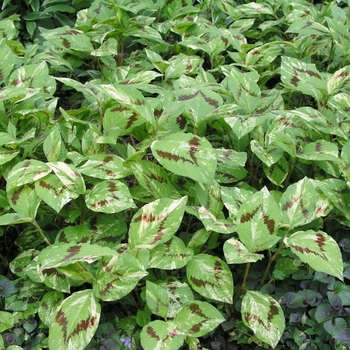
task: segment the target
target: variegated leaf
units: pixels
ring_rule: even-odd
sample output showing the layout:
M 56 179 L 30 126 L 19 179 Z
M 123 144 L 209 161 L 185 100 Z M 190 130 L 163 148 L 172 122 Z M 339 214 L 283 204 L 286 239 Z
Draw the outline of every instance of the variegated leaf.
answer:
M 218 258 L 207 254 L 197 254 L 186 266 L 186 272 L 189 283 L 193 289 L 204 297 L 228 303 L 232 303 L 233 293 L 233 280 L 231 271 L 225 262 Z
M 159 199 L 143 206 L 133 217 L 130 225 L 129 234 L 129 243 L 132 248 L 134 247 L 153 248 L 157 245 L 168 241 L 171 239 L 179 227 L 181 223 L 187 201 L 187 197 L 182 197 L 180 200 L 174 200 L 165 198 Z
M 264 258 L 264 254 L 258 254 L 250 252 L 248 250 L 244 245 L 243 243 L 238 240 L 232 238 L 226 241 L 225 242 L 223 248 L 226 261 L 229 264 L 241 264 L 249 262 L 255 262 Z
M 153 155 L 158 161 L 162 165 L 168 170 L 174 173 L 182 176 L 186 176 L 196 181 L 212 184 L 214 180 L 217 162 L 215 152 L 210 143 L 205 138 L 201 138 L 190 133 L 177 133 L 164 137 L 162 140 L 154 141 L 151 147 Z
M 331 237 L 324 232 L 320 231 L 306 230 L 308 231 L 300 231 L 296 232 L 289 237 L 285 239 L 285 244 L 290 247 L 293 252 L 299 257 L 301 261 L 308 264 L 317 271 L 320 271 L 336 277 L 343 280 L 343 264 L 341 252 L 338 243 Z
M 262 190 L 254 194 L 245 201 L 239 208 L 237 220 L 237 231 L 240 239 L 247 248 L 249 252 L 256 252 L 268 249 L 277 243 L 280 238 L 277 234 L 280 218 L 280 211 L 278 205 L 274 199 L 265 186 Z
M 7 191 L 7 195 L 10 206 L 18 213 L 20 213 L 29 217 L 35 218 L 38 208 L 40 204 L 41 200 L 34 189 L 33 185 L 24 185 Z
M 283 310 L 276 300 L 264 293 L 256 291 L 250 291 L 248 290 L 243 298 L 241 311 L 242 315 L 242 319 L 245 325 L 252 329 L 256 337 L 260 340 L 268 344 L 273 348 L 278 344 L 285 328 L 285 320 Z
M 169 350 L 178 350 L 182 345 L 185 339 L 185 335 L 178 324 L 172 321 L 166 321 L 157 320 L 151 322 L 144 326 L 141 332 L 140 336 L 141 340 L 141 344 L 144 348 L 148 348 L 156 350 L 166 349 Z
M 11 170 L 8 175 L 6 190 L 9 191 L 17 187 L 21 186 L 25 184 L 31 183 L 49 174 L 53 170 L 48 165 L 40 161 L 33 159 L 29 160 L 25 160 L 16 164 Z
M 203 336 L 212 331 L 221 324 L 224 320 L 224 318 L 220 312 L 213 306 L 207 302 L 193 300 L 185 303 L 180 311 L 175 315 L 174 321 L 181 326 L 187 336 L 192 337 L 198 337 Z
M 156 247 L 151 250 L 150 257 L 149 267 L 167 270 L 172 270 L 181 268 L 187 264 L 193 257 L 193 253 L 192 249 L 186 247 L 183 241 L 179 237 L 174 236 L 171 240 L 162 244 L 158 244 Z
M 116 255 L 111 258 L 105 259 L 102 262 L 102 267 L 96 272 L 96 279 L 93 285 L 94 294 L 101 299 L 107 301 L 119 300 L 131 292 L 142 278 L 148 274 L 148 273 L 137 259 L 128 252 L 124 252 L 124 253 Z
M 54 314 L 51 320 L 49 331 L 49 348 L 53 350 L 71 349 L 72 350 L 80 350 L 85 348 L 91 340 L 95 333 L 99 323 L 101 308 L 97 298 L 93 294 L 92 290 L 87 289 L 72 294 L 61 303 L 58 309 Z
M 92 210 L 96 212 L 111 213 L 116 213 L 132 208 L 136 208 L 135 204 L 127 186 L 123 183 L 119 181 L 115 180 L 111 180 L 107 181 L 102 181 L 95 185 L 91 191 L 86 194 L 85 199 L 87 207 Z

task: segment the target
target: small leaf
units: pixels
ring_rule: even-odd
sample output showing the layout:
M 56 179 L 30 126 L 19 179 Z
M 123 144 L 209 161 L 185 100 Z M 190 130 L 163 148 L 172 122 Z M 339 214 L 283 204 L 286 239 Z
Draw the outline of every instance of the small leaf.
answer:
M 275 347 L 280 340 L 285 328 L 285 318 L 282 309 L 276 300 L 264 293 L 255 291 L 247 291 L 242 300 L 242 319 L 245 325 L 252 329 L 256 337 L 260 340 L 268 344 L 273 348 Z
M 8 297 L 15 293 L 17 291 L 13 283 L 9 280 L 5 278 L 0 280 L 0 296 L 3 297 Z
M 204 297 L 228 303 L 232 303 L 233 293 L 233 280 L 231 271 L 224 261 L 216 257 L 206 254 L 198 254 L 187 264 L 186 269 L 187 278 L 189 283 L 193 289 Z
M 289 237 L 285 239 L 285 244 L 290 247 L 293 252 L 305 263 L 308 263 L 311 267 L 317 271 L 320 271 L 336 277 L 342 280 L 343 278 L 343 265 L 341 253 L 338 245 L 334 239 L 322 231 L 306 230 L 308 231 L 300 231 L 296 232 Z
M 145 326 L 143 328 L 140 335 L 141 341 L 141 345 L 146 349 L 157 349 L 178 350 L 182 345 L 184 341 L 185 337 L 183 332 L 177 323 L 170 321 L 164 322 L 166 321 L 157 320 L 149 323 Z
M 171 240 L 163 244 L 159 244 L 151 250 L 150 257 L 149 267 L 167 270 L 171 270 L 178 269 L 183 267 L 192 259 L 193 255 L 193 251 L 185 246 L 184 242 L 178 237 L 174 236 Z
M 38 312 L 39 317 L 44 324 L 48 327 L 49 327 L 52 318 L 54 314 L 56 314 L 61 303 L 64 299 L 64 294 L 61 292 L 52 290 L 47 293 L 42 297 L 40 305 Z
M 226 261 L 229 264 L 241 264 L 249 262 L 255 262 L 264 258 L 264 255 L 260 254 L 257 254 L 249 252 L 247 248 L 244 245 L 244 244 L 237 240 L 233 238 L 230 239 L 226 241 L 225 241 L 223 249 Z

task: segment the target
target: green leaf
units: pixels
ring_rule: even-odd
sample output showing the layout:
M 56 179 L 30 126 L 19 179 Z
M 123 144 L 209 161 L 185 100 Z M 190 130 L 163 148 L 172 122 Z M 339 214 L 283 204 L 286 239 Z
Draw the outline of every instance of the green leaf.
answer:
M 78 168 L 81 173 L 88 176 L 92 177 L 106 180 L 113 179 L 117 179 L 125 177 L 131 174 L 129 170 L 124 167 L 123 163 L 123 159 L 113 154 L 98 154 L 87 157 L 86 162 Z
M 45 294 L 41 300 L 39 309 L 38 310 L 38 315 L 42 322 L 48 327 L 50 326 L 52 317 L 56 314 L 61 303 L 64 299 L 64 294 L 61 292 L 52 290 Z
M 291 24 L 289 28 L 286 31 L 286 33 L 296 33 L 306 35 L 313 35 L 322 36 L 322 38 L 325 38 L 330 35 L 330 31 L 324 26 L 321 24 L 317 22 L 312 21 L 309 19 L 299 19 Z
M 163 244 L 159 244 L 151 250 L 150 257 L 149 267 L 167 270 L 172 270 L 181 268 L 187 264 L 193 257 L 193 253 L 192 249 L 187 248 L 182 240 L 178 237 L 174 236 L 171 240 Z
M 216 257 L 206 254 L 198 254 L 187 264 L 186 269 L 187 278 L 189 283 L 193 289 L 204 297 L 228 303 L 232 303 L 233 293 L 233 280 L 231 271 L 224 261 Z
M 150 281 L 146 281 L 146 301 L 147 305 L 153 314 L 157 315 L 163 318 L 166 318 L 169 310 L 170 299 L 166 289 Z
M 73 199 L 78 197 L 77 193 L 69 191 L 62 183 L 57 177 L 56 175 L 50 174 L 35 182 L 35 191 L 41 199 L 58 213 L 62 208 L 62 207 Z
M 11 150 L 0 147 L 0 165 L 4 164 L 10 161 L 14 158 L 20 153 L 19 151 Z
M 141 186 L 147 190 L 153 195 L 155 199 L 162 198 L 179 198 L 180 196 L 176 189 L 170 182 L 167 174 L 165 170 L 161 167 L 149 161 L 141 160 L 137 162 L 131 162 L 130 166 L 136 178 Z
M 322 161 L 333 161 L 338 162 L 338 153 L 339 153 L 337 145 L 333 143 L 321 139 L 316 142 L 306 144 L 303 148 L 301 152 L 297 154 L 297 157 L 302 159 Z
M 101 299 L 107 301 L 119 300 L 131 292 L 142 278 L 148 274 L 147 272 L 138 260 L 128 252 L 124 252 L 123 254 L 114 256 L 111 258 L 105 259 L 102 263 L 103 266 L 96 272 L 96 279 L 93 285 L 94 294 Z
M 6 43 L 6 39 L 1 39 L 0 42 L 0 49 L 2 53 L 2 58 L 0 62 L 0 84 L 2 84 L 7 81 L 7 80 L 11 73 L 17 58 L 15 55 Z
M 58 232 L 55 239 L 55 243 L 59 244 L 60 243 L 83 243 L 90 242 L 91 238 L 91 232 L 89 228 L 85 223 L 81 225 L 69 226 L 62 229 Z
M 75 350 L 79 350 L 85 348 L 95 334 L 99 323 L 101 307 L 97 299 L 93 294 L 92 290 L 87 289 L 87 290 L 76 292 L 64 300 L 60 305 L 57 311 L 52 318 L 49 331 L 49 347 L 53 350 L 60 350 L 65 348 Z
M 245 201 L 239 208 L 237 220 L 237 231 L 240 239 L 249 251 L 253 253 L 271 248 L 271 247 L 277 243 L 280 238 L 277 234 L 280 218 L 280 210 L 277 203 L 266 188 L 265 186 L 262 190 L 254 194 Z
M 2 333 L 6 330 L 14 327 L 15 321 L 12 313 L 3 311 L 0 311 L 0 332 Z
M 143 328 L 140 335 L 141 341 L 141 345 L 146 349 L 157 349 L 178 350 L 182 345 L 184 341 L 185 336 L 179 325 L 177 323 L 170 321 L 164 322 L 166 321 L 157 320 L 149 323 L 145 326 Z
M 89 37 L 82 31 L 68 27 L 69 26 L 61 27 L 49 30 L 41 27 L 40 29 L 41 35 L 45 40 L 60 49 L 67 51 L 74 52 L 74 51 L 90 53 L 94 49 L 92 45 Z
M 55 244 L 47 247 L 41 251 L 38 257 L 38 262 L 39 266 L 38 269 L 42 270 L 65 266 L 72 264 L 76 262 L 80 262 L 84 261 L 90 263 L 94 262 L 104 256 L 114 256 L 117 252 L 107 247 L 102 247 L 96 244 L 84 243 L 77 244 L 71 243 L 61 243 L 59 244 Z
M 283 194 L 280 200 L 280 205 L 282 213 L 281 218 L 281 225 L 289 228 L 290 229 L 306 224 L 310 222 L 315 218 L 316 214 L 316 205 L 318 198 L 318 196 L 313 184 L 311 182 L 306 176 L 305 178 L 289 186 Z
M 0 226 L 4 226 L 16 224 L 27 223 L 32 222 L 33 219 L 23 214 L 17 213 L 10 213 L 0 216 Z
M 223 249 L 226 261 L 229 264 L 241 264 L 249 262 L 255 262 L 264 258 L 264 255 L 260 254 L 256 254 L 248 251 L 248 250 L 244 245 L 244 244 L 237 240 L 233 238 L 232 238 L 224 242 L 224 244 Z
M 293 252 L 305 263 L 309 264 L 314 270 L 323 272 L 331 275 L 343 280 L 343 264 L 342 257 L 339 246 L 335 240 L 324 232 L 320 231 L 306 230 L 308 231 L 299 231 L 293 234 L 289 237 L 285 239 L 285 244 L 290 247 Z
M 64 146 L 63 146 L 61 137 L 59 129 L 55 127 L 46 138 L 43 144 L 43 149 L 46 157 L 49 162 L 54 162 L 59 160 L 62 151 Z
M 327 91 L 327 83 L 323 78 L 323 74 L 319 72 L 316 68 L 315 64 L 311 64 L 305 63 L 297 59 L 289 57 L 282 56 L 281 73 L 281 78 L 286 87 L 290 88 L 290 89 L 299 91 L 307 95 L 313 96 L 317 101 L 321 101 L 322 97 L 326 95 Z
M 95 185 L 91 191 L 86 194 L 85 199 L 86 204 L 88 208 L 96 212 L 111 213 L 116 213 L 132 208 L 136 208 L 135 204 L 127 186 L 123 183 L 114 179 L 109 181 L 102 181 Z
M 50 167 L 46 164 L 40 161 L 33 159 L 29 160 L 25 160 L 17 164 L 13 167 L 9 173 L 6 186 L 7 192 L 15 188 L 35 181 L 42 178 L 48 174 L 52 171 Z
M 221 324 L 224 320 L 224 318 L 220 312 L 213 306 L 207 302 L 204 302 L 192 300 L 185 303 L 182 308 L 177 314 L 174 319 L 177 324 L 181 325 L 181 329 L 190 337 L 199 337 L 203 336 L 212 331 Z
M 187 200 L 187 197 L 182 197 L 181 199 L 175 200 L 164 198 L 156 200 L 142 207 L 133 217 L 130 225 L 129 234 L 129 243 L 132 248 L 136 247 L 141 248 L 152 248 L 159 244 L 169 241 L 173 236 L 181 224 Z
M 278 344 L 285 328 L 285 318 L 282 309 L 276 300 L 270 296 L 261 292 L 248 290 L 244 296 L 242 302 L 242 307 L 241 311 L 242 315 L 242 319 L 245 325 L 252 329 L 256 337 L 260 340 L 268 344 L 273 348 Z
M 85 184 L 83 178 L 74 165 L 61 162 L 51 162 L 47 163 L 59 179 L 67 189 L 71 192 L 78 194 L 85 194 Z
M 154 156 L 162 166 L 178 175 L 186 176 L 196 181 L 197 181 L 209 184 L 213 184 L 217 162 L 215 152 L 210 143 L 205 138 L 201 138 L 190 133 L 177 133 L 165 137 L 161 140 L 155 141 L 152 144 L 151 149 Z
M 252 140 L 250 144 L 252 152 L 265 164 L 269 167 L 276 163 L 282 157 L 284 153 L 283 150 L 273 146 L 262 146 L 258 141 L 254 140 Z
M 32 186 L 24 185 L 8 191 L 7 190 L 7 195 L 10 206 L 18 213 L 20 213 L 28 217 L 32 217 L 34 219 L 41 201 L 39 197 Z

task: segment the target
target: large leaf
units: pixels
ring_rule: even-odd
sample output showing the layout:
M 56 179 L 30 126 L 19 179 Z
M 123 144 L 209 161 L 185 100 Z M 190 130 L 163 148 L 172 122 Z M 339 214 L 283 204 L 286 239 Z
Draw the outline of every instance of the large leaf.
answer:
M 201 138 L 190 133 L 177 133 L 165 137 L 161 140 L 154 141 L 151 147 L 153 155 L 158 161 L 162 165 L 168 170 L 176 174 L 189 177 L 193 180 L 209 184 L 213 184 L 214 180 L 217 162 L 215 152 L 210 143 L 205 138 Z
M 324 232 L 320 231 L 306 230 L 308 231 L 300 231 L 296 232 L 289 237 L 285 239 L 285 244 L 290 247 L 295 254 L 304 262 L 309 264 L 314 270 L 324 272 L 343 280 L 343 264 L 342 257 L 339 246 L 335 240 Z
M 337 145 L 333 143 L 321 139 L 316 142 L 306 144 L 303 148 L 301 152 L 297 154 L 297 157 L 308 160 L 329 161 L 333 161 L 338 162 L 338 153 L 339 153 Z
M 193 289 L 204 297 L 228 303 L 232 303 L 233 291 L 234 290 L 232 273 L 226 263 L 222 260 L 216 257 L 206 254 L 198 254 L 186 265 L 186 272 L 189 283 Z
M 179 227 L 181 223 L 187 201 L 187 197 L 182 197 L 181 199 L 175 200 L 164 198 L 154 201 L 142 207 L 133 217 L 130 225 L 129 234 L 129 243 L 131 247 L 153 248 L 158 244 L 167 242 L 171 239 Z
M 38 257 L 38 263 L 40 266 L 39 268 L 42 270 L 64 266 L 72 264 L 76 262 L 80 262 L 84 261 L 90 263 L 94 262 L 103 256 L 113 256 L 117 254 L 117 252 L 107 247 L 102 247 L 98 245 L 86 243 L 75 244 L 73 243 L 60 243 L 47 247 L 41 251 Z
M 110 180 L 108 181 L 102 181 L 95 185 L 91 191 L 87 193 L 85 199 L 87 207 L 92 210 L 96 212 L 113 213 L 117 213 L 131 208 L 135 208 L 136 206 L 131 195 L 127 186 L 123 183 L 119 181 L 115 180 Z
M 240 239 L 249 251 L 254 253 L 260 251 L 268 249 L 277 243 L 280 238 L 275 234 L 277 234 L 280 217 L 280 211 L 278 205 L 265 186 L 262 190 L 254 194 L 245 201 L 239 208 L 237 220 L 237 231 Z
M 148 274 L 142 265 L 134 256 L 127 252 L 122 253 L 124 254 L 114 256 L 103 261 L 102 266 L 96 273 L 96 279 L 93 285 L 93 290 L 96 296 L 101 299 L 107 301 L 118 300 L 130 293 L 136 286 L 140 279 L 141 279 Z
M 212 331 L 224 321 L 224 318 L 220 312 L 214 307 L 210 304 L 206 302 L 197 301 L 193 300 L 194 301 L 189 301 L 184 304 L 182 309 L 178 312 L 173 321 L 180 325 L 182 330 L 184 330 L 189 337 L 198 337 L 203 336 Z
M 49 331 L 49 348 L 53 350 L 60 350 L 64 349 L 79 350 L 84 349 L 91 340 L 95 333 L 99 323 L 101 308 L 97 298 L 93 294 L 92 290 L 87 289 L 82 291 L 76 292 L 64 300 L 52 318 Z
M 285 318 L 282 309 L 276 300 L 270 296 L 261 292 L 255 291 L 247 291 L 243 298 L 241 310 L 243 322 L 247 326 L 252 329 L 258 339 L 268 344 L 273 348 L 277 345 L 285 329 Z

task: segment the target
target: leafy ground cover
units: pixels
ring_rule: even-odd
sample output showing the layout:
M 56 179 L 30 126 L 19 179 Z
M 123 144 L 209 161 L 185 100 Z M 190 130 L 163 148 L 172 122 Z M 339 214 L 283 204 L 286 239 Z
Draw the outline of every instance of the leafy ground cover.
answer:
M 349 349 L 350 340 L 350 291 L 347 281 L 350 277 L 350 117 L 350 42 L 349 5 L 347 1 L 319 2 L 270 0 L 258 2 L 219 0 L 170 0 L 164 1 L 98 0 L 94 1 L 49 1 L 3 2 L 0 24 L 0 243 L 0 348 L 16 349 L 147 349 Z

